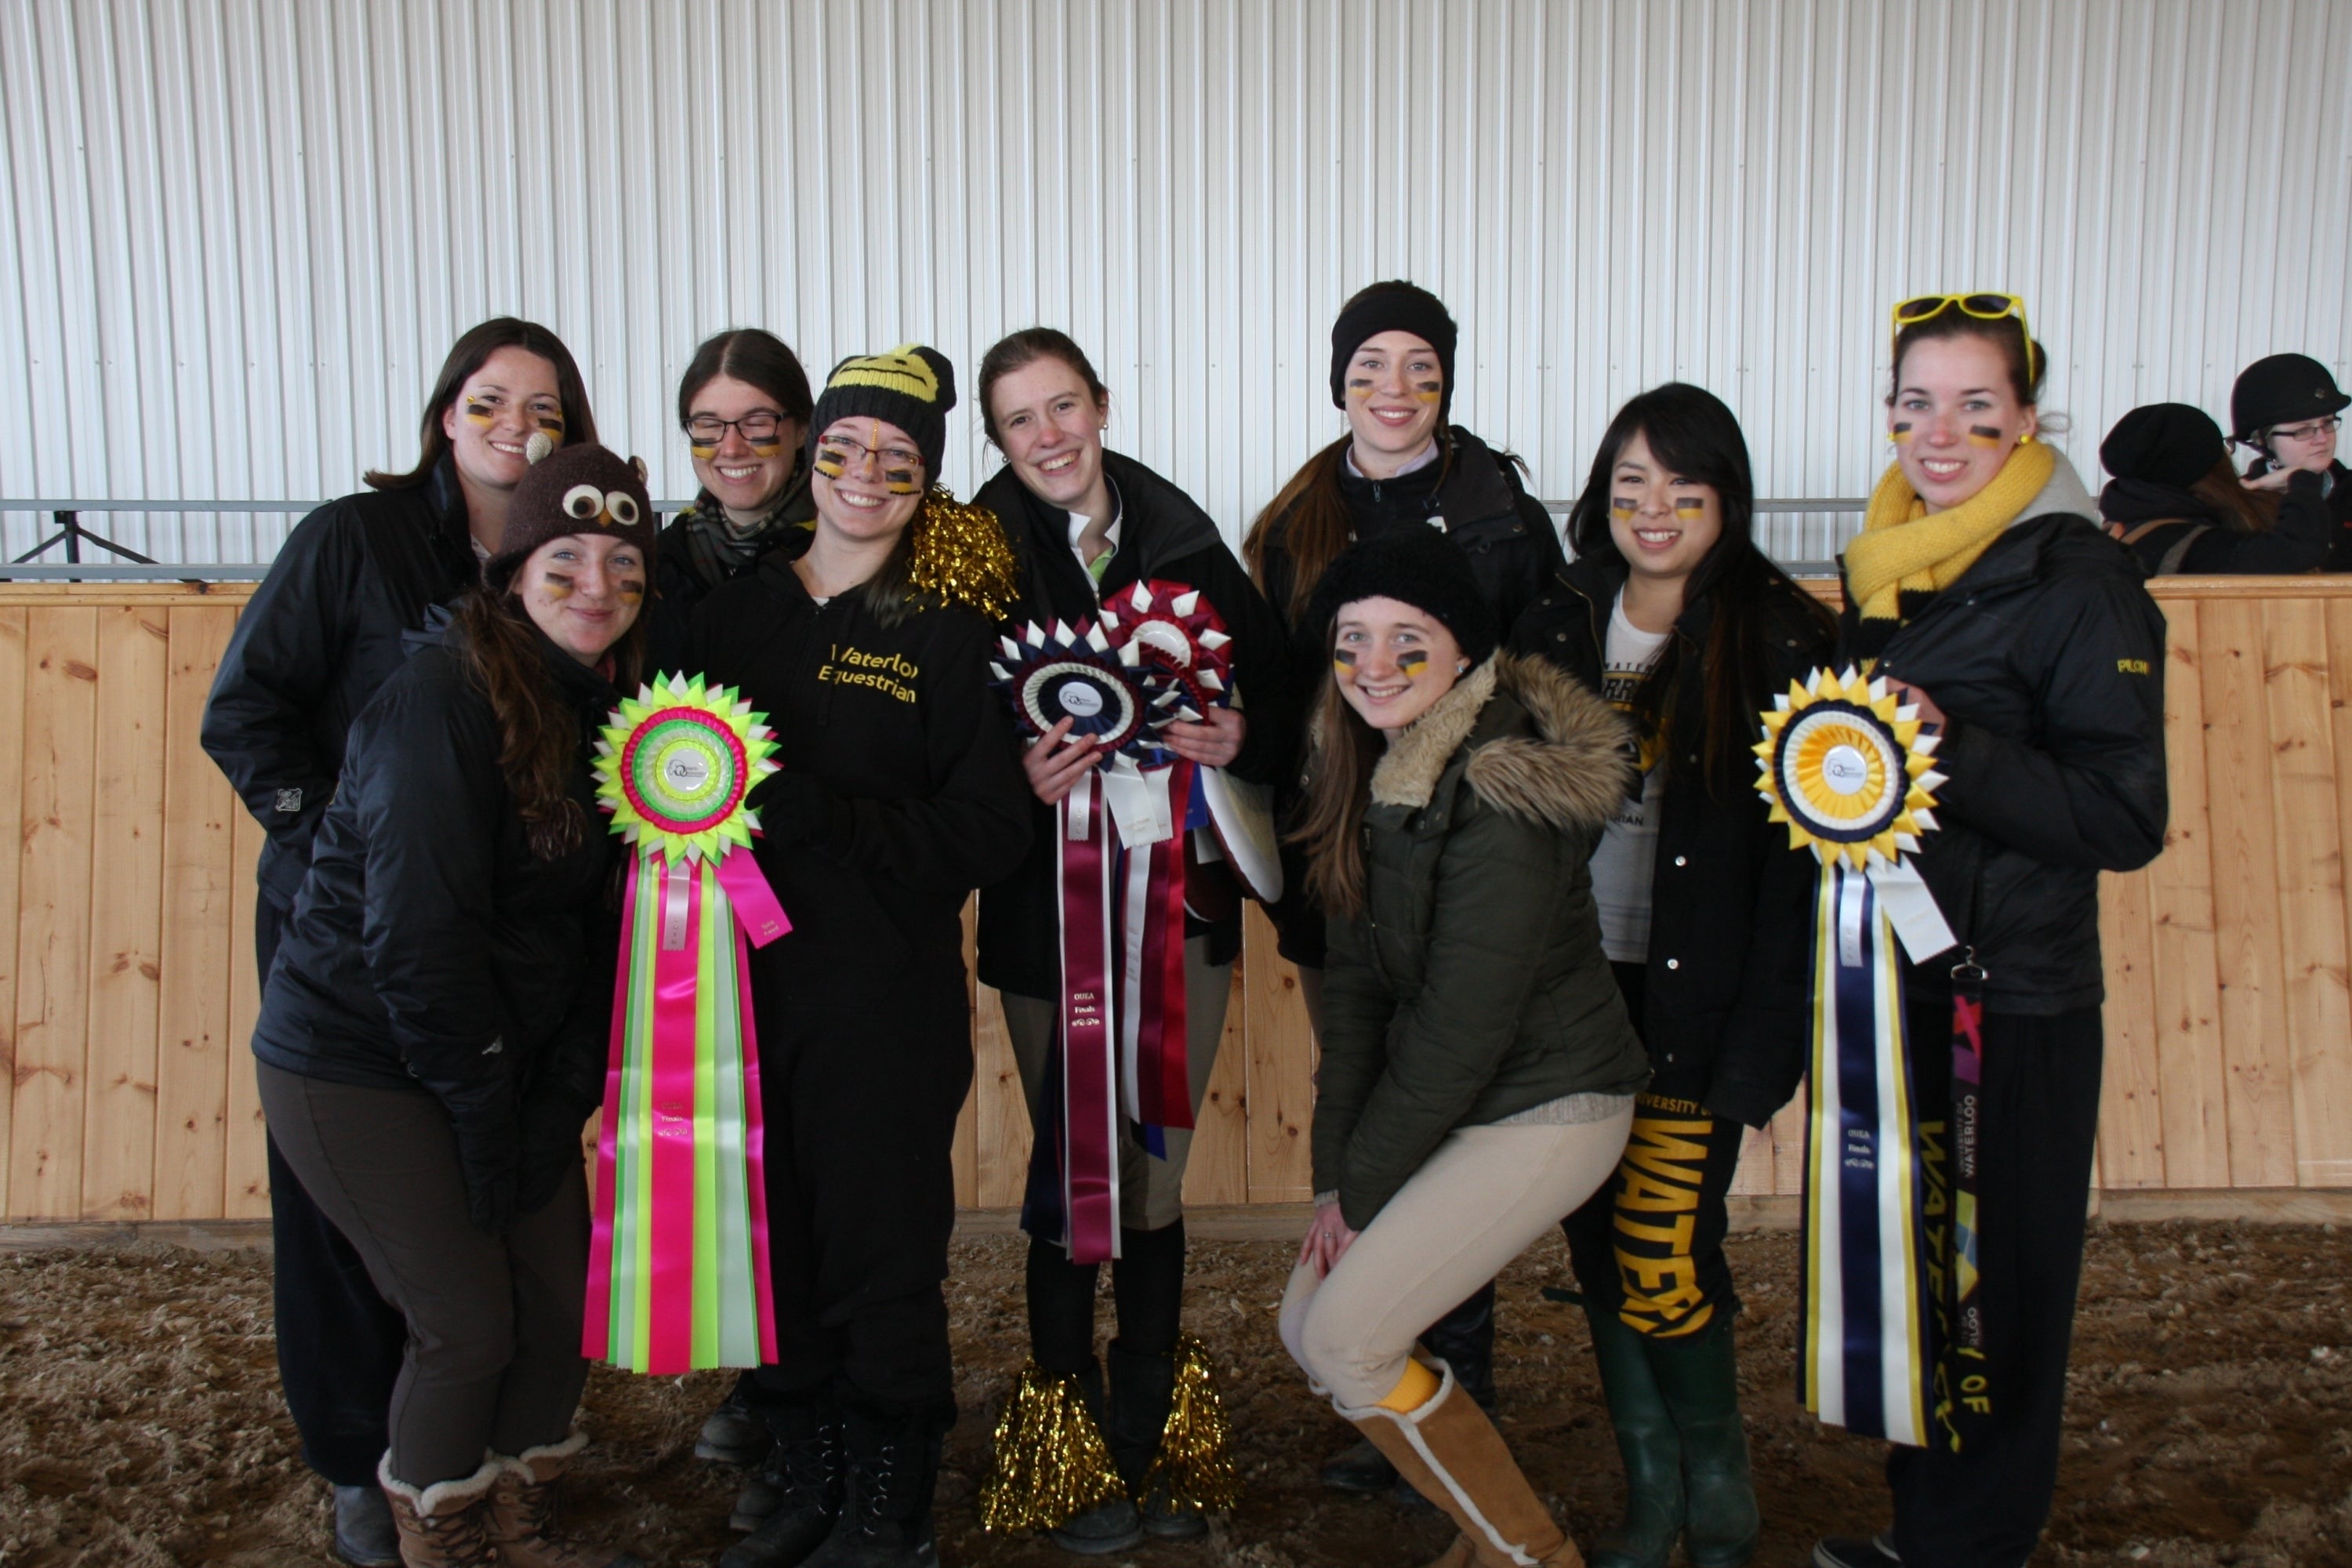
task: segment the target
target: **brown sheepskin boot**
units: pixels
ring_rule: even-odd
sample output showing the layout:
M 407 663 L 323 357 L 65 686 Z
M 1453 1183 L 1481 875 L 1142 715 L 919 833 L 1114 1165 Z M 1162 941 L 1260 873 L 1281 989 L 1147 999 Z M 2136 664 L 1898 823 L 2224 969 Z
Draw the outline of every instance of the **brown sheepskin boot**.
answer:
M 640 1558 L 617 1549 L 586 1546 L 565 1540 L 556 1531 L 557 1484 L 587 1441 L 587 1434 L 577 1430 L 561 1444 L 529 1448 L 516 1457 L 492 1456 L 499 1471 L 490 1491 L 488 1532 L 501 1568 L 646 1568 Z
M 486 1532 L 490 1493 L 500 1468 L 492 1459 L 471 1476 L 416 1488 L 397 1479 L 391 1472 L 389 1450 L 379 1462 L 378 1477 L 393 1515 L 404 1568 L 495 1568 L 499 1561 Z
M 1488 1568 L 1582 1568 L 1583 1559 L 1533 1490 L 1493 1423 L 1473 1400 L 1460 1392 L 1450 1369 L 1438 1363 L 1442 1376 L 1439 1391 L 1412 1411 L 1401 1415 L 1379 1406 L 1339 1408 L 1422 1494 L 1454 1519 L 1462 1534 L 1432 1568 L 1457 1568 L 1469 1563 Z

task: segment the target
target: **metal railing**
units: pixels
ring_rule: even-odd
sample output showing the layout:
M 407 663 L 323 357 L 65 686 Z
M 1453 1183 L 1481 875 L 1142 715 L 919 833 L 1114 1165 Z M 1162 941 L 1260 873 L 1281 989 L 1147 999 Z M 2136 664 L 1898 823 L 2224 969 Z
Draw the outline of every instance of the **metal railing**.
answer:
M 57 531 L 0 568 L 0 580 L 41 581 L 258 582 L 269 572 L 269 563 L 163 563 L 88 530 L 79 522 L 83 513 L 308 513 L 324 502 L 317 500 L 224 500 L 0 498 L 0 512 L 47 513 Z M 1867 505 L 1864 498 L 1761 499 L 1755 503 L 1758 514 L 1826 514 L 1860 512 Z M 1835 561 L 1785 560 L 1782 567 L 1797 576 L 1835 575 Z M 1540 502 L 1555 518 L 1565 518 L 1573 503 L 1548 498 Z M 85 561 L 82 552 L 87 545 L 121 558 L 113 561 Z M 656 501 L 656 511 L 670 514 L 689 503 L 683 500 Z M 37 559 L 61 546 L 63 563 Z

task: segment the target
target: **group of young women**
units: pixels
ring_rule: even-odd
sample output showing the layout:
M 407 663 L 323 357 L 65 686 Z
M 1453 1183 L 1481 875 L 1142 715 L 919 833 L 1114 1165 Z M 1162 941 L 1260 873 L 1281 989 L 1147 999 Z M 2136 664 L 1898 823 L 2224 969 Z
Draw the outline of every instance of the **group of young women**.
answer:
M 935 1563 L 930 1500 L 955 1404 L 946 1305 L 952 1130 L 972 1073 L 960 910 L 979 890 L 978 976 L 999 990 L 1036 1139 L 1024 1224 L 1031 1363 L 1004 1412 L 982 1514 L 1087 1555 L 1198 1535 L 1235 1489 L 1213 1365 L 1181 1324 L 1185 1158 L 1222 1030 L 1244 897 L 1266 900 L 1318 1030 L 1314 1207 L 1279 1314 L 1283 1344 L 1363 1440 L 1326 1471 L 1342 1488 L 1406 1487 L 1454 1521 L 1446 1565 L 1584 1562 L 1493 1424 L 1493 1278 L 1551 1226 L 1564 1226 L 1627 1483 L 1622 1518 L 1591 1546 L 1607 1568 L 1748 1563 L 1761 1528 L 1738 1398 L 1726 1202 L 1741 1141 L 1795 1093 L 1813 1036 L 1817 867 L 1757 793 L 1758 716 L 1817 666 L 1862 664 L 1939 733 L 1936 831 L 1913 857 L 1958 943 L 1901 966 L 1924 1150 L 1947 1147 L 1955 975 L 1983 996 L 1975 1231 L 1994 1403 L 1888 1458 L 1892 1530 L 1817 1545 L 1820 1568 L 2022 1564 L 2050 1509 L 2101 1063 L 2095 876 L 2152 858 L 2163 832 L 2162 620 L 2066 459 L 2037 437 L 2043 352 L 2009 296 L 1931 296 L 1898 306 L 1885 417 L 1895 454 L 1845 561 L 1844 611 L 1834 616 L 1756 547 L 1752 471 L 1737 418 L 1706 390 L 1671 383 L 1627 403 L 1607 429 L 1561 544 L 1516 458 L 1450 422 L 1458 331 L 1433 295 L 1390 281 L 1350 298 L 1331 331 L 1330 389 L 1347 428 L 1281 489 L 1235 552 L 1178 485 L 1105 445 L 1112 397 L 1079 344 L 1048 328 L 1013 333 L 981 360 L 978 412 L 1005 466 L 966 507 L 937 487 L 957 378 L 946 357 L 919 344 L 842 360 L 818 390 L 773 336 L 738 329 L 700 346 L 677 393 L 702 494 L 658 535 L 639 467 L 601 447 L 572 358 L 544 328 L 499 319 L 461 337 L 431 395 L 418 465 L 304 521 L 241 621 L 208 709 L 204 742 L 270 833 L 258 918 L 266 995 L 254 1043 L 270 1129 L 281 1370 L 307 1459 L 335 1487 L 337 1551 L 353 1563 L 611 1565 L 637 1560 L 559 1533 L 553 1489 L 575 1454 L 588 1217 L 579 1134 L 602 1089 L 614 989 L 618 845 L 593 805 L 591 745 L 615 699 L 656 669 L 704 675 L 769 716 L 783 766 L 760 788 L 757 859 L 794 928 L 751 957 L 777 1348 L 704 1426 L 702 1451 L 747 1465 L 729 1568 Z M 1069 863 L 1094 782 L 1130 767 L 1078 701 L 1024 735 L 990 684 L 1027 627 L 1072 627 L 1186 593 L 1181 615 L 1214 629 L 1223 681 L 1154 740 L 1188 785 L 1164 825 L 1182 919 L 1110 922 L 1130 967 L 1167 975 L 1151 1110 L 1123 1092 L 1107 1148 L 1078 1123 Z M 1095 1293 L 1108 1257 L 1116 1330 L 1097 1358 Z M 1279 826 L 1279 856 L 1245 844 L 1252 808 Z M 1076 1194 L 1117 1194 L 1083 1238 Z

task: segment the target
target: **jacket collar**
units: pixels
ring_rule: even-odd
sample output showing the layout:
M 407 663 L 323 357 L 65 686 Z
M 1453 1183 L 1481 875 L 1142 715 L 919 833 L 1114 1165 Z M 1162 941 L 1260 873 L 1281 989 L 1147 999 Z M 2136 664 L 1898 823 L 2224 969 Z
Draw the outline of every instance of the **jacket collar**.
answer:
M 1106 448 L 1102 456 L 1105 474 L 1117 494 L 1121 515 L 1118 547 L 1104 574 L 1099 598 L 1128 584 L 1157 575 L 1167 564 L 1223 542 L 1215 522 L 1190 496 L 1145 465 Z M 1054 614 L 1055 599 L 1076 604 L 1079 594 L 1097 597 L 1068 545 L 1067 511 L 1034 496 L 1008 465 L 987 481 L 973 500 L 996 511 L 1014 544 L 1022 564 L 1023 612 L 1033 618 Z M 1062 590 L 1058 595 L 1046 591 L 1049 584 Z
M 1597 830 L 1622 802 L 1633 777 L 1631 732 L 1623 721 L 1588 689 L 1541 659 L 1500 653 L 1466 676 L 1415 722 L 1396 734 L 1372 773 L 1372 804 L 1419 811 L 1430 806 L 1454 771 L 1485 803 L 1516 816 L 1555 827 Z
M 1580 557 L 1555 572 L 1561 585 L 1582 597 L 1591 611 L 1596 639 L 1604 650 L 1608 619 L 1618 595 L 1630 576 L 1630 567 L 1619 557 Z M 1711 621 L 1712 608 L 1705 597 L 1687 600 L 1674 627 L 1679 637 L 1704 647 Z

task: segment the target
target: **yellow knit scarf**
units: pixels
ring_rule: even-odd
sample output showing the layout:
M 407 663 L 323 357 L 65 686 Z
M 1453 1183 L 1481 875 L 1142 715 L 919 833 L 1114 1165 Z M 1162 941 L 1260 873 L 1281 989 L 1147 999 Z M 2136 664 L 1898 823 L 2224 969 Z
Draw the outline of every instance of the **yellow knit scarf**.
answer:
M 1891 464 L 1869 500 L 1863 532 L 1850 542 L 1845 556 L 1848 589 L 1864 618 L 1898 619 L 1900 591 L 1932 592 L 1945 588 L 1965 573 L 2046 485 L 2055 469 L 2056 455 L 2045 443 L 2029 442 L 2016 447 L 1987 487 L 1957 507 L 1931 515 L 1905 477 L 1900 463 Z

